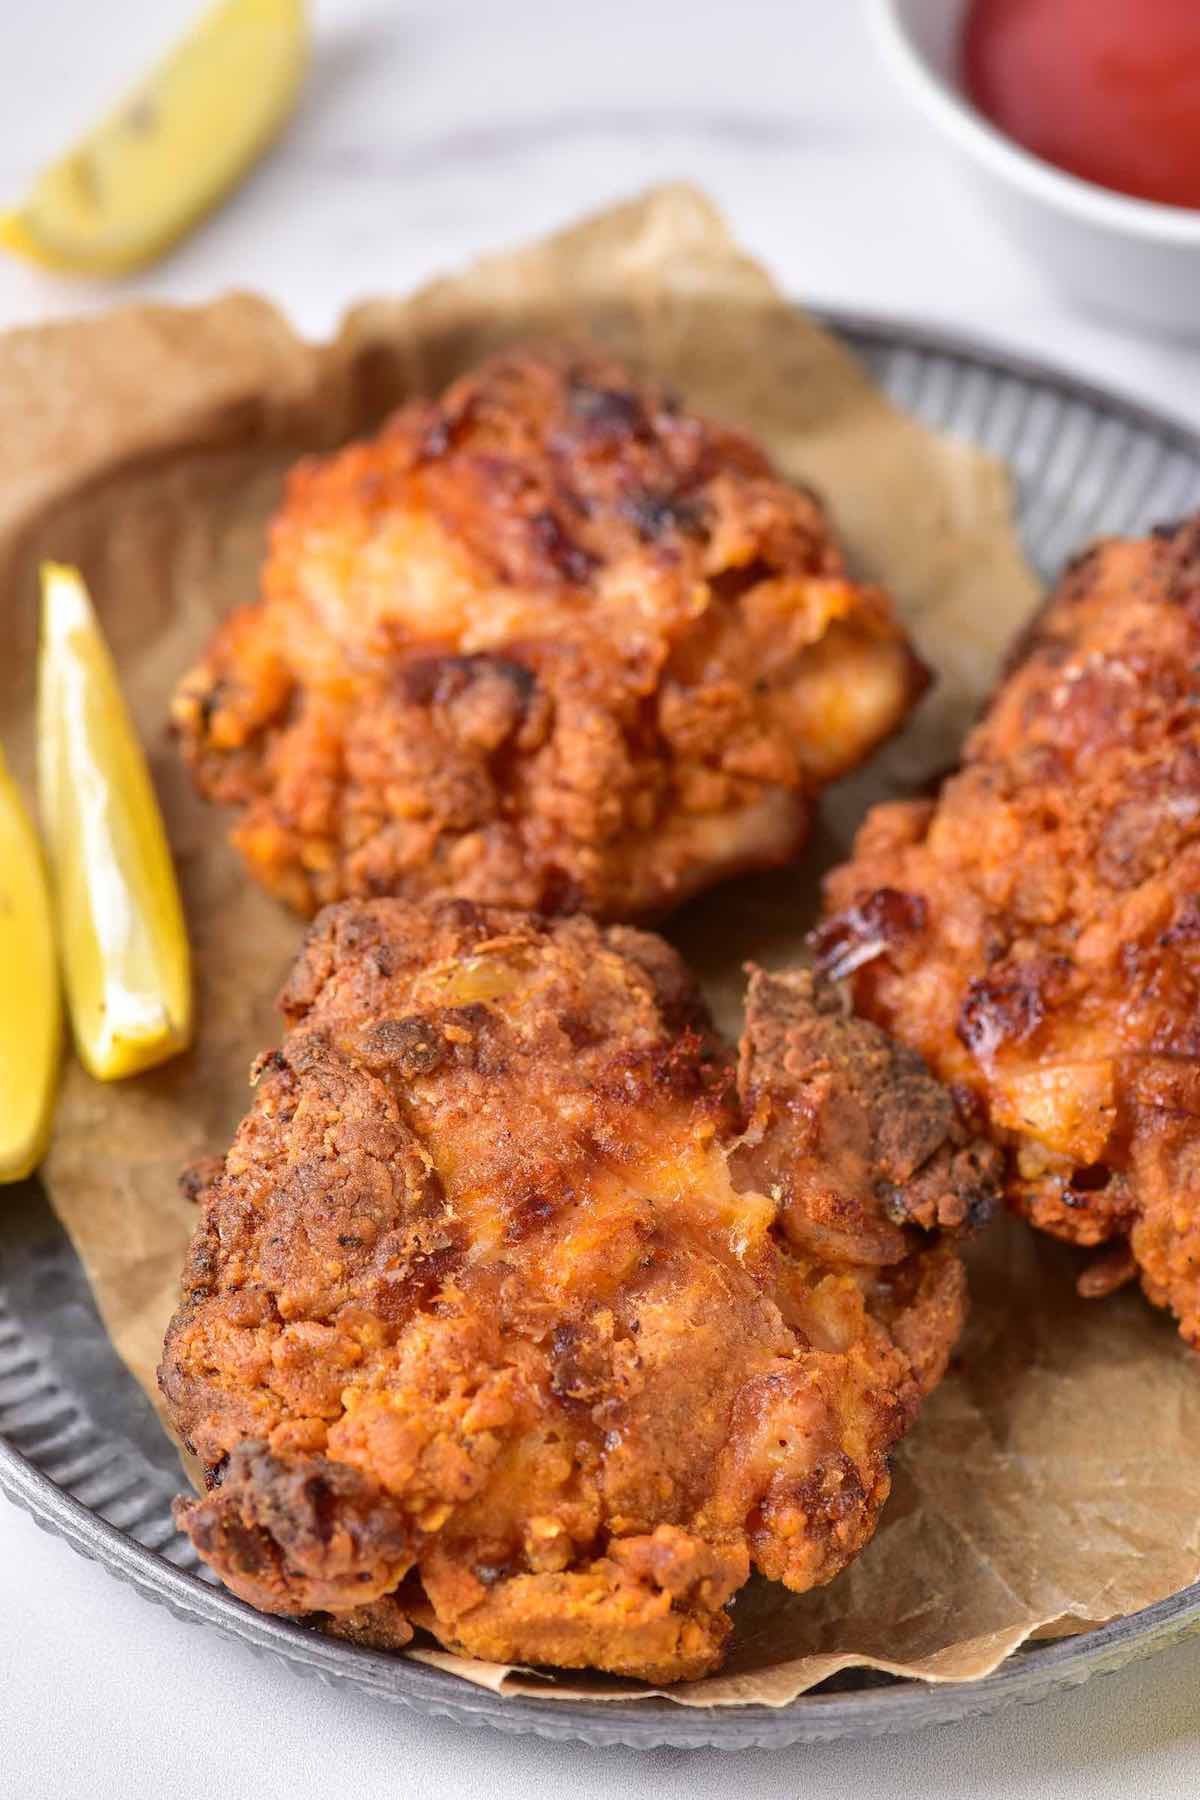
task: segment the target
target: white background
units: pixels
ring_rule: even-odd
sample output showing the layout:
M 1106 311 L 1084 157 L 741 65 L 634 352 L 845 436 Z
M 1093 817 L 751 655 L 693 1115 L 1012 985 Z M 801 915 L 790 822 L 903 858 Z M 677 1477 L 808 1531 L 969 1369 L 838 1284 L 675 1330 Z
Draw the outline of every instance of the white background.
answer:
M 346 302 L 410 283 L 662 178 L 688 176 L 710 187 L 745 240 L 798 296 L 955 325 L 1066 365 L 1200 424 L 1200 348 L 1153 343 L 1072 313 L 994 230 L 877 63 L 859 0 L 502 0 L 316 0 L 317 56 L 304 107 L 286 139 L 236 198 L 165 265 L 121 289 L 66 285 L 0 261 L 0 325 L 103 304 L 133 292 L 194 299 L 237 284 L 270 292 L 308 333 L 326 333 Z M 0 1799 L 256 1800 L 392 1796 L 689 1800 L 853 1796 L 1067 1800 L 1194 1796 L 1200 1787 L 1200 1643 L 1186 1647 L 1040 1708 L 910 1739 L 727 1758 L 717 1753 L 594 1751 L 460 1729 L 313 1684 L 149 1606 L 0 1502 Z M 192 11 L 192 0 L 4 0 L 0 88 L 0 198 L 15 197 L 40 160 L 60 147 Z

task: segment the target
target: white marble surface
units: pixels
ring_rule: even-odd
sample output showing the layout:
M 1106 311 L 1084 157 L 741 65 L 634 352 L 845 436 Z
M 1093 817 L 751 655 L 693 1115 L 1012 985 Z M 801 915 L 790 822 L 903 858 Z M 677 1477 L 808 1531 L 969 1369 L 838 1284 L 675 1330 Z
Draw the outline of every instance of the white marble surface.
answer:
M 397 288 L 659 179 L 686 175 L 709 186 L 746 240 L 798 296 L 947 323 L 1068 365 L 1200 424 L 1200 347 L 1151 343 L 1072 314 L 991 228 L 876 65 L 858 0 L 607 0 L 600 6 L 569 0 L 316 0 L 317 56 L 305 107 L 286 139 L 235 200 L 162 267 L 119 289 L 67 285 L 0 262 L 0 325 L 106 304 L 123 293 L 195 299 L 236 284 L 268 290 L 308 333 L 327 333 L 343 305 L 363 294 Z M 797 1795 L 1070 1800 L 1194 1796 L 1200 1733 L 1200 1643 L 1032 1711 L 891 1743 L 744 1756 L 737 1765 L 718 1754 L 598 1752 L 465 1731 L 313 1685 L 151 1608 L 0 1502 L 0 1796 L 34 1800 L 354 1797 L 617 1796 Z M 193 0 L 7 0 L 0 74 L 0 194 L 7 198 L 192 10 Z

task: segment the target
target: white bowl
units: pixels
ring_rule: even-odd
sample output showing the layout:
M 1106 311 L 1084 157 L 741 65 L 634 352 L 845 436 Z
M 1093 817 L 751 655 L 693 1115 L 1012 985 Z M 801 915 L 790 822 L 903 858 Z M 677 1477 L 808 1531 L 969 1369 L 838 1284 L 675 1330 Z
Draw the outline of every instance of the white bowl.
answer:
M 1032 255 L 1042 270 L 1083 305 L 1158 330 L 1200 338 L 1200 212 L 1122 196 L 1060 171 L 1016 145 L 988 123 L 963 96 L 958 79 L 958 42 L 969 0 L 870 0 L 872 19 L 888 61 L 922 111 L 959 151 L 966 173 L 982 193 L 996 221 Z

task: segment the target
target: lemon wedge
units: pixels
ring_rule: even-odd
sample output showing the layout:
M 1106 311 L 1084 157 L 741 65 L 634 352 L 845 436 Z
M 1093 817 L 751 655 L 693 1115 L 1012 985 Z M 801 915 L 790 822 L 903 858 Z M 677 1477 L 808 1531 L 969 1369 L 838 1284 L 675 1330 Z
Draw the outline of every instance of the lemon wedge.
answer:
M 65 155 L 42 172 L 23 206 L 0 217 L 0 244 L 27 259 L 64 273 L 117 275 L 152 261 L 187 231 L 242 177 L 283 125 L 293 107 L 307 62 L 308 35 L 304 0 L 221 0 L 114 111 Z
M 0 1184 L 26 1178 L 41 1160 L 49 1133 L 61 1045 L 61 1005 L 50 900 L 41 851 L 33 824 L 0 752 Z
M 170 851 L 149 773 L 112 661 L 84 584 L 75 569 L 47 563 L 42 570 L 43 600 L 38 703 L 39 784 L 68 1006 L 78 1053 L 87 1070 L 102 1081 L 129 1075 L 161 1062 L 187 1045 L 191 1027 L 191 978 L 186 929 Z

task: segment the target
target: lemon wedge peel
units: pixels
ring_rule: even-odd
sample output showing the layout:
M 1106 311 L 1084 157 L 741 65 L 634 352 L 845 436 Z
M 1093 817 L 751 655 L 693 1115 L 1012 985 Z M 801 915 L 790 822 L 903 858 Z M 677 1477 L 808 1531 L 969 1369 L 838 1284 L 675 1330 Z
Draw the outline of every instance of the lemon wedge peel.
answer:
M 41 847 L 30 816 L 0 750 L 0 1185 L 29 1177 L 41 1160 L 49 1137 L 61 1058 L 62 1010 L 50 895 Z
M 198 223 L 244 176 L 283 127 L 294 108 L 309 59 L 306 0 L 219 0 L 146 78 L 69 151 L 42 171 L 23 205 L 0 216 L 0 246 L 37 265 L 68 274 L 116 276 L 152 262 Z
M 187 933 L 172 859 L 149 771 L 111 657 L 82 580 L 75 569 L 49 563 L 42 569 L 43 599 L 38 705 L 39 784 L 68 1008 L 79 1058 L 96 1079 L 114 1080 L 154 1066 L 186 1047 L 191 1035 L 191 972 Z

